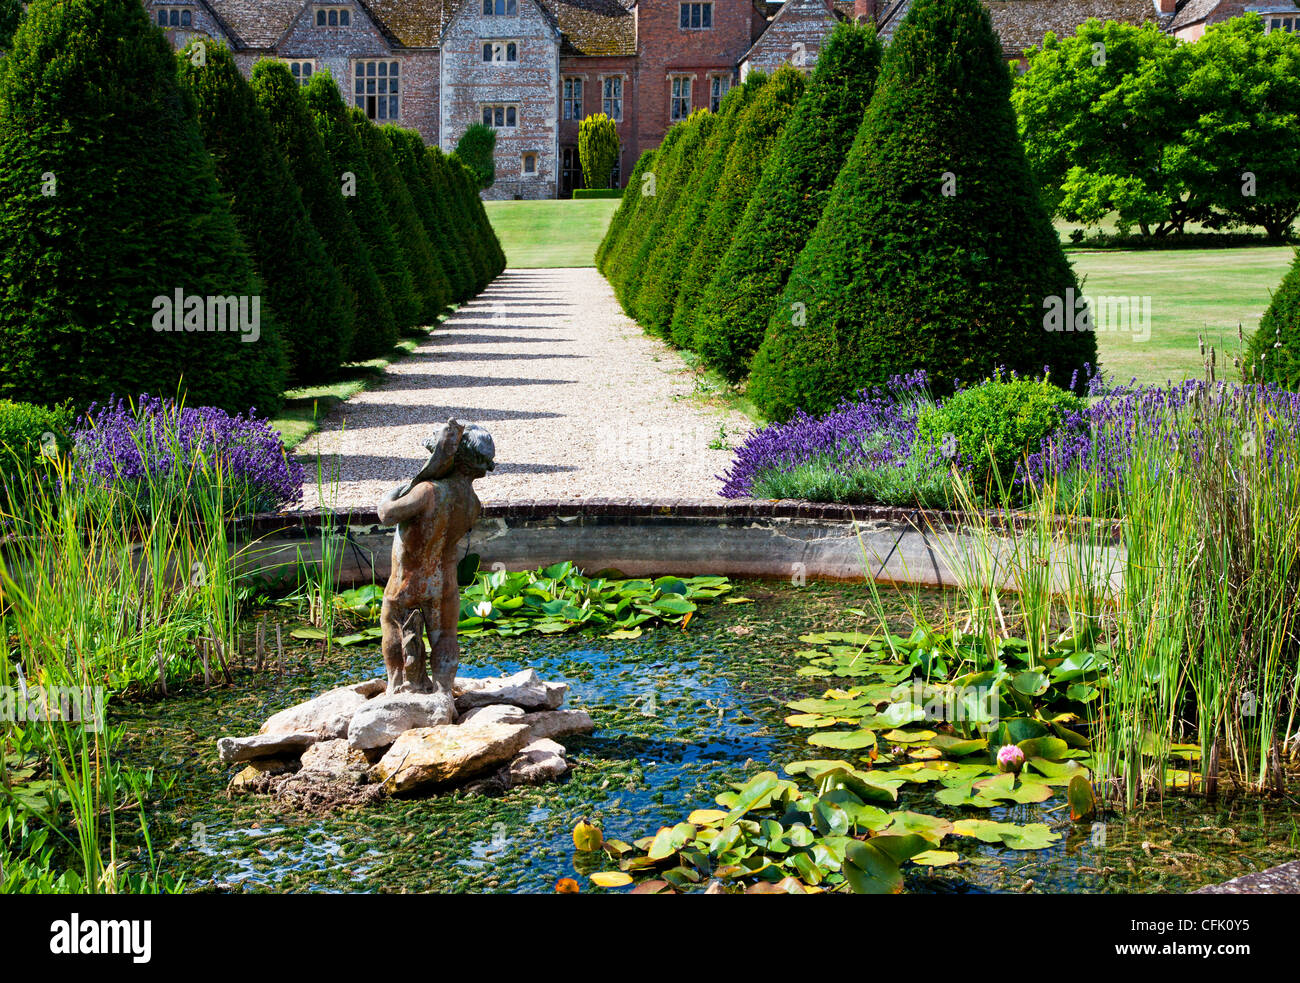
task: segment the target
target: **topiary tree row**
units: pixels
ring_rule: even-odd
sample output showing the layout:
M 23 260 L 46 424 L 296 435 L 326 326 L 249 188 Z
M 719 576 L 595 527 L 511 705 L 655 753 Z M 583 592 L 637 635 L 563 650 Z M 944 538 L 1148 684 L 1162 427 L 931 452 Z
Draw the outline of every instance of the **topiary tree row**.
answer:
M 816 68 L 770 159 L 696 312 L 695 347 L 704 361 L 734 383 L 744 379 L 797 257 L 812 234 L 861 122 L 875 85 L 882 51 L 873 26 L 845 23 L 837 26 L 818 56 Z
M 400 328 L 432 323 L 453 302 L 468 299 L 502 269 L 505 260 L 472 181 L 462 166 L 450 168 L 411 131 L 386 132 L 347 108 L 334 82 L 322 72 L 311 89 L 302 91 L 283 63 L 263 60 L 245 80 L 227 47 L 204 38 L 176 54 L 136 0 L 36 0 L 20 18 L 17 4 L 0 8 L 5 56 L 0 62 L 0 387 L 0 397 L 82 409 L 96 399 L 149 392 L 236 412 L 276 412 L 287 384 L 323 381 L 344 363 L 389 351 Z
M 1095 359 L 1095 334 L 1071 323 L 1050 331 L 1045 312 L 1077 290 L 1077 282 L 1037 192 L 1018 136 L 1010 99 L 1010 79 L 988 13 L 978 0 L 915 0 L 886 52 L 879 81 L 862 126 L 809 243 L 798 258 L 754 361 L 749 387 L 750 398 L 771 418 L 786 419 L 797 409 L 822 414 L 864 386 L 884 383 L 893 375 L 924 368 L 937 391 L 951 391 L 958 380 L 981 378 L 1001 367 L 1033 376 L 1049 365 L 1058 381 Z
M 612 280 L 609 258 L 611 252 L 615 251 L 625 235 L 630 233 L 632 217 L 642 205 L 641 198 L 649 177 L 653 182 L 653 171 L 657 150 L 648 150 L 642 153 L 633 169 L 625 191 L 595 254 L 595 264 L 599 270 Z
M 710 283 L 720 258 L 727 252 L 736 228 L 762 175 L 773 144 L 781 134 L 805 87 L 804 74 L 788 64 L 778 70 L 756 96 L 741 118 L 728 151 L 708 211 L 683 273 L 668 334 L 685 347 L 698 348 L 697 317 L 700 300 Z

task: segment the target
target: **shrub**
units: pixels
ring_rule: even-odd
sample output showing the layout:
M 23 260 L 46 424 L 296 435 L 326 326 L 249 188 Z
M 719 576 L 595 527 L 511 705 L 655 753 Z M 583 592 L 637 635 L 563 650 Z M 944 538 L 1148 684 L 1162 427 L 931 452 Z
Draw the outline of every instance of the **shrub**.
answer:
M 638 219 L 638 229 L 620 260 L 622 267 L 619 298 L 629 315 L 639 320 L 637 300 L 651 254 L 663 242 L 677 212 L 681 197 L 695 172 L 697 159 L 717 121 L 717 115 L 702 109 L 695 111 L 671 131 L 672 141 L 666 140 L 661 148 L 661 163 L 656 166 L 656 193 Z
M 343 193 L 344 201 L 366 246 L 393 312 L 398 330 L 405 331 L 421 322 L 421 301 L 416 295 L 414 281 L 404 253 L 398 245 L 384 200 L 359 137 L 337 85 L 327 71 L 317 72 L 304 90 L 304 98 L 333 170 L 342 183 L 351 175 L 351 194 Z M 389 349 L 391 341 L 384 349 L 368 351 L 365 357 L 371 357 Z
M 419 303 L 419 324 L 433 325 L 451 301 L 451 290 L 446 273 L 434 257 L 433 249 L 407 186 L 398 168 L 389 142 L 377 126 L 370 121 L 360 109 L 352 108 L 350 115 L 380 192 L 398 246 L 412 275 L 413 287 Z
M 10 46 L 23 11 L 23 3 L 19 0 L 0 0 L 0 54 L 4 53 Z
M 267 115 L 279 147 L 287 163 L 315 229 L 319 233 L 329 257 L 343 277 L 352 307 L 354 332 L 348 354 L 349 361 L 367 359 L 390 350 L 397 339 L 398 331 L 394 315 L 361 234 L 348 213 L 341 192 L 341 177 L 336 176 L 321 139 L 312 122 L 299 85 L 283 62 L 267 59 L 255 63 L 250 80 L 258 102 Z
M 269 511 L 300 500 L 305 472 L 301 464 L 286 453 L 279 434 L 264 420 L 252 416 L 233 416 L 215 407 L 189 407 L 145 394 L 133 402 L 111 398 L 103 405 L 92 405 L 82 426 L 74 434 L 77 469 L 94 480 L 134 494 L 140 506 L 192 495 L 195 481 L 203 481 L 213 488 L 220 484 L 224 505 L 230 514 Z
M 496 131 L 480 123 L 474 123 L 466 131 L 459 140 L 455 149 L 455 156 L 470 169 L 474 185 L 477 189 L 486 190 L 495 183 L 495 159 Z
M 585 183 L 588 189 L 608 189 L 614 165 L 618 158 L 620 143 L 615 122 L 603 113 L 590 115 L 579 124 L 579 156 Z
M 814 229 L 863 118 L 879 68 L 881 49 L 873 27 L 843 24 L 834 30 L 820 54 L 809 84 L 776 146 L 714 277 L 700 304 L 695 332 L 697 349 L 705 361 L 734 383 L 745 377 L 795 261 Z
M 439 188 L 420 133 L 390 124 L 381 128 L 388 140 L 413 202 L 424 226 L 435 256 L 447 276 L 452 300 L 458 304 L 472 297 L 474 288 L 473 270 L 463 242 L 455 233 L 445 193 Z
M 1300 256 L 1298 256 L 1281 282 L 1248 345 L 1246 370 L 1248 381 L 1271 383 L 1287 390 L 1300 390 Z
M 281 405 L 287 370 L 275 324 L 265 311 L 256 343 L 243 343 L 253 333 L 158 331 L 152 325 L 162 311 L 154 299 L 169 301 L 180 288 L 187 297 L 245 297 L 260 297 L 262 288 L 199 133 L 193 106 L 177 82 L 175 54 L 136 0 L 38 0 L 29 7 L 0 66 L 0 303 L 0 397 L 45 404 L 71 399 L 79 407 L 122 386 L 186 391 L 196 400 L 234 410 L 257 406 L 270 413 Z
M 616 210 L 596 251 L 594 264 L 609 278 L 610 272 L 608 258 L 628 230 L 632 215 L 641 207 L 641 197 L 646 175 L 652 172 L 656 150 L 647 150 L 642 153 L 635 164 L 619 206 Z
M 255 95 L 225 45 L 193 41 L 178 57 L 180 80 L 195 101 L 201 134 L 216 165 L 218 182 L 229 197 L 241 235 L 250 248 L 264 283 L 266 304 L 277 313 L 288 353 L 291 377 L 298 382 L 318 382 L 333 375 L 349 353 L 354 329 L 353 313 L 343 283 L 308 215 L 266 116 L 257 103 Z M 199 44 L 203 54 L 201 62 L 197 57 Z
M 689 260 L 722 171 L 735 129 L 745 109 L 767 81 L 767 76 L 760 72 L 752 72 L 743 84 L 732 90 L 724 100 L 706 144 L 701 150 L 676 207 L 664 226 L 664 240 L 658 242 L 644 266 L 645 271 L 635 298 L 636 317 L 649 332 L 664 335 L 669 328 L 684 268 Z
M 937 393 L 950 392 L 959 378 L 979 378 L 1000 365 L 1027 375 L 1048 365 L 1066 377 L 1096 357 L 1092 331 L 1047 331 L 1044 310 L 1053 298 L 1067 298 L 1078 285 L 1039 199 L 1020 144 L 1009 99 L 1009 74 L 987 12 L 977 0 L 915 0 L 886 51 L 879 81 L 862 126 L 811 239 L 800 254 L 753 364 L 748 392 L 763 414 L 785 420 L 799 407 L 810 413 L 826 412 L 846 396 L 897 374 L 925 367 Z
M 697 347 L 696 318 L 701 297 L 711 282 L 719 260 L 726 252 L 763 172 L 773 144 L 778 139 L 805 87 L 804 74 L 788 64 L 778 70 L 757 95 L 740 120 L 725 159 L 706 218 L 701 227 L 689 261 L 683 270 L 670 329 L 671 336 L 684 346 Z
M 446 155 L 436 145 L 425 149 L 435 176 L 435 180 L 453 218 L 453 227 L 464 247 L 471 262 L 473 277 L 473 294 L 480 292 L 492 278 L 487 245 L 477 233 L 465 195 L 464 183 L 456 179 L 456 170 L 461 169 L 459 164 L 452 156 Z
M 1007 381 L 991 380 L 956 393 L 939 405 L 922 410 L 918 423 L 918 438 L 965 469 L 977 492 L 988 492 L 996 499 L 999 488 L 1010 490 L 1014 477 L 1028 455 L 1040 452 L 1045 441 L 1060 431 L 1067 420 L 1085 406 L 1080 397 L 1044 381 L 1014 379 Z
M 618 245 L 612 250 L 608 260 L 608 275 L 616 296 L 627 312 L 634 317 L 633 297 L 642 271 L 637 267 L 634 257 L 639 253 L 651 231 L 655 217 L 661 213 L 665 192 L 676 184 L 674 175 L 678 173 L 678 156 L 680 143 L 688 129 L 687 123 L 678 123 L 668 130 L 655 155 L 652 168 L 643 174 L 641 192 L 636 209 Z
M 506 256 L 492 227 L 481 198 L 474 185 L 472 171 L 453 155 L 448 161 L 453 187 L 458 189 L 460 200 L 463 204 L 469 217 L 471 233 L 482 245 L 487 265 L 487 276 L 489 281 L 494 278 L 506 267 Z
M 63 453 L 69 449 L 73 412 L 68 405 L 51 408 L 0 399 L 0 484 L 9 487 L 17 477 L 29 471 L 48 445 Z M 5 488 L 0 488 L 0 506 L 4 505 Z

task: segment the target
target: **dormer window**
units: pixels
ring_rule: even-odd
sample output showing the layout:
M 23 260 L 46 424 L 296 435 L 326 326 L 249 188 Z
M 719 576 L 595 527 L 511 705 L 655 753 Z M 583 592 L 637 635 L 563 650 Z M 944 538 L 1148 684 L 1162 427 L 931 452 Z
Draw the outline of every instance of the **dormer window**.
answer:
M 482 62 L 509 63 L 518 63 L 518 41 L 485 41 L 482 45 Z
M 1266 15 L 1267 33 L 1277 30 L 1288 32 L 1300 30 L 1300 17 Z
M 350 9 L 345 7 L 318 7 L 315 11 L 315 23 L 317 27 L 329 27 L 350 26 Z
M 482 0 L 482 11 L 484 16 L 517 16 L 517 6 L 518 0 Z
M 191 27 L 193 23 L 193 10 L 185 8 L 160 8 L 157 13 L 157 24 L 162 27 Z

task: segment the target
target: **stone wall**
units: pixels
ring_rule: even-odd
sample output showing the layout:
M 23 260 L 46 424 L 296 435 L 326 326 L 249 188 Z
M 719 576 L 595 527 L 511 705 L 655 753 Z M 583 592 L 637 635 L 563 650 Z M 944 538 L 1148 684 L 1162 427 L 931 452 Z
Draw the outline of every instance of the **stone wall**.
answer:
M 560 36 L 534 0 L 518 0 L 517 16 L 483 16 L 481 6 L 473 0 L 459 9 L 444 32 L 441 59 L 441 147 L 450 152 L 471 124 L 482 121 L 483 106 L 513 106 L 517 110 L 516 126 L 497 130 L 495 184 L 482 195 L 487 199 L 552 198 L 556 193 L 558 174 L 558 148 L 557 131 L 560 85 Z M 518 45 L 516 62 L 483 62 L 483 42 L 495 40 Z M 522 172 L 524 155 L 535 154 L 536 170 L 531 176 Z

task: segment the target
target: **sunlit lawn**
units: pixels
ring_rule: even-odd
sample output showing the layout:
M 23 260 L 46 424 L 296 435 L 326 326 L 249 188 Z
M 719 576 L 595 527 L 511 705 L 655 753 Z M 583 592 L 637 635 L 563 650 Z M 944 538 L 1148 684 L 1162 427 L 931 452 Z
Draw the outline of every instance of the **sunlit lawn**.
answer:
M 1249 338 L 1294 256 L 1292 247 L 1249 247 L 1224 249 L 1145 251 L 1070 250 L 1069 256 L 1088 296 L 1151 297 L 1150 339 L 1141 342 L 1128 333 L 1100 333 L 1097 338 L 1102 367 L 1122 382 L 1134 376 L 1141 382 L 1161 382 L 1201 376 L 1203 367 L 1197 344 L 1198 333 L 1216 350 L 1220 378 L 1235 378 L 1231 363 L 1239 348 L 1237 333 L 1239 323 Z
M 588 267 L 594 265 L 594 253 L 614 212 L 620 203 L 618 199 L 580 199 L 576 200 L 492 201 L 484 202 L 492 225 L 502 243 L 509 267 L 525 268 Z

